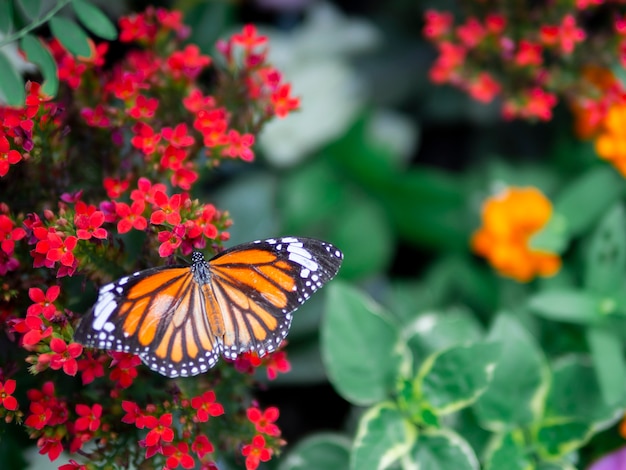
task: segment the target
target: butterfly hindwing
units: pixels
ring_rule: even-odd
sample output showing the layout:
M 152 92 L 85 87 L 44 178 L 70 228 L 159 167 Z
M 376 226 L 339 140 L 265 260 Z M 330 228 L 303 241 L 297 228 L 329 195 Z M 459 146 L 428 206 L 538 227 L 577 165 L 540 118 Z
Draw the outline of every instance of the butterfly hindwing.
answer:
M 218 255 L 210 261 L 213 287 L 227 327 L 224 339 L 224 355 L 231 358 L 244 351 L 256 351 L 260 356 L 277 348 L 287 334 L 292 320 L 292 313 L 318 289 L 335 276 L 341 264 L 343 256 L 341 252 L 331 244 L 318 240 L 306 238 L 285 237 L 280 239 L 269 239 L 240 245 Z
M 154 268 L 138 272 L 101 287 L 96 304 L 82 320 L 75 333 L 75 340 L 86 346 L 136 354 L 152 369 L 169 377 L 196 375 L 214 366 L 221 354 L 230 359 L 245 351 L 255 351 L 261 356 L 276 349 L 288 333 L 294 311 L 318 289 L 335 276 L 342 262 L 342 253 L 329 243 L 307 238 L 286 237 L 248 243 L 226 250 L 207 262 L 199 251 L 192 255 L 192 266 L 171 266 Z

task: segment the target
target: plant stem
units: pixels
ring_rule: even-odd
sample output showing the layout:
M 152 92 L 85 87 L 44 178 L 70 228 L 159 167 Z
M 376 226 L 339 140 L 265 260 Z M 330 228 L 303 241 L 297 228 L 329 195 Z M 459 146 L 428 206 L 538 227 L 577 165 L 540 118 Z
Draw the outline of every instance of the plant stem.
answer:
M 32 23 L 10 35 L 6 36 L 0 43 L 0 48 L 17 40 L 21 38 L 31 31 L 35 29 L 48 21 L 57 13 L 68 4 L 72 0 L 59 0 L 53 8 L 48 11 L 45 15 L 34 20 Z

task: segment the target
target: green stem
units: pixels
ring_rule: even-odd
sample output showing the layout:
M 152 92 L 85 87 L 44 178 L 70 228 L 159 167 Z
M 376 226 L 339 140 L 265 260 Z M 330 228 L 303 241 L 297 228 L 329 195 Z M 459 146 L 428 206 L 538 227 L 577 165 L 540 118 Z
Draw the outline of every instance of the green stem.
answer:
M 48 21 L 57 13 L 68 4 L 72 0 L 60 0 L 56 5 L 43 16 L 34 20 L 32 23 L 18 31 L 10 35 L 5 37 L 0 43 L 0 49 L 6 45 L 18 40 L 24 36 L 31 31 L 35 29 Z

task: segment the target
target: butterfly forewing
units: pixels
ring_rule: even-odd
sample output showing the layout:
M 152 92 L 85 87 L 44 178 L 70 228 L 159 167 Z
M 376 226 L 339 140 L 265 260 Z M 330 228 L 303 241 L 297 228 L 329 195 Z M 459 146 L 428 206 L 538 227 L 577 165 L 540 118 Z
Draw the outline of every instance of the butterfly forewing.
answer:
M 288 333 L 294 311 L 318 289 L 336 275 L 343 257 L 340 251 L 328 243 L 312 239 L 288 237 L 253 242 L 237 246 L 223 252 L 207 262 L 199 252 L 193 253 L 193 265 L 155 268 L 139 272 L 101 287 L 96 304 L 81 322 L 74 338 L 87 346 L 138 354 L 149 367 L 169 377 L 196 375 L 215 365 L 221 353 L 232 360 L 243 351 L 255 351 L 261 356 L 276 349 Z

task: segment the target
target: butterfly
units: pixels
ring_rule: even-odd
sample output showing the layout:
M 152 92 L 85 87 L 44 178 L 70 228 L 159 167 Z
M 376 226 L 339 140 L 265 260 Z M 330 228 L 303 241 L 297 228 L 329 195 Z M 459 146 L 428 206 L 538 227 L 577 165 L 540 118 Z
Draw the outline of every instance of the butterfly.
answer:
M 193 252 L 191 265 L 162 266 L 136 272 L 101 287 L 95 304 L 78 325 L 73 339 L 87 347 L 126 352 L 138 355 L 147 366 L 167 377 L 192 376 L 205 372 L 216 364 L 221 355 L 234 360 L 241 352 L 254 351 L 260 356 L 275 350 L 288 333 L 294 311 L 337 274 L 344 255 L 330 243 L 310 238 L 285 237 L 245 243 L 226 250 L 207 261 L 201 252 Z

